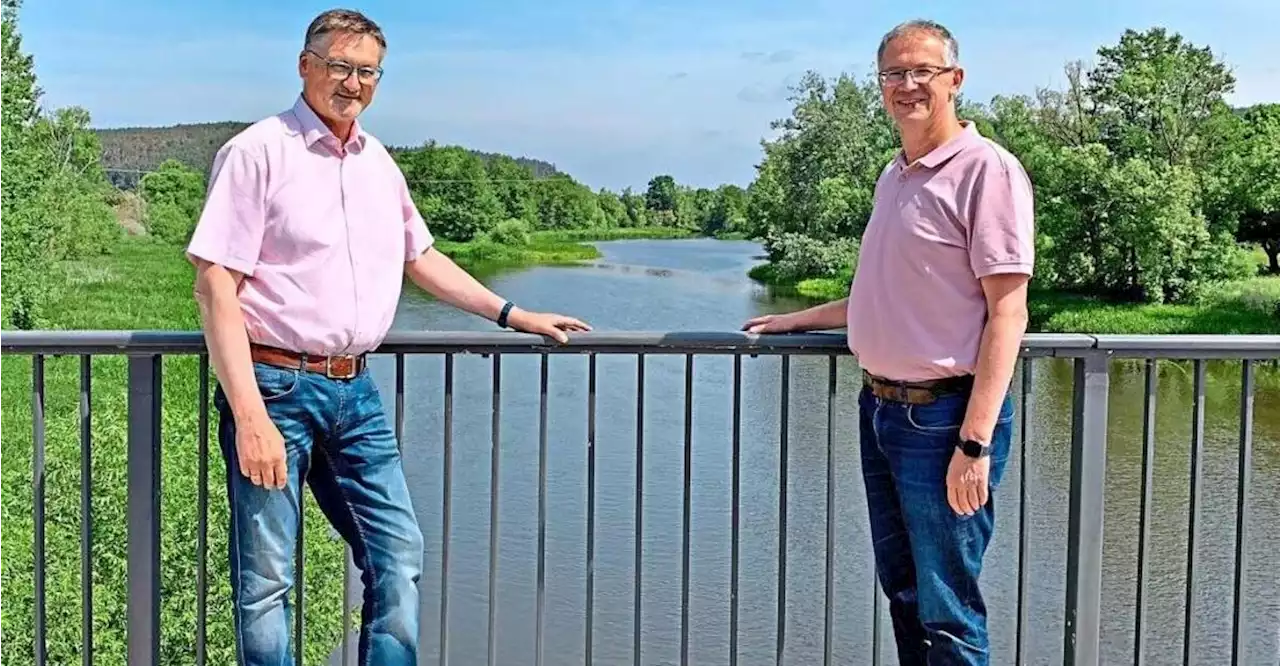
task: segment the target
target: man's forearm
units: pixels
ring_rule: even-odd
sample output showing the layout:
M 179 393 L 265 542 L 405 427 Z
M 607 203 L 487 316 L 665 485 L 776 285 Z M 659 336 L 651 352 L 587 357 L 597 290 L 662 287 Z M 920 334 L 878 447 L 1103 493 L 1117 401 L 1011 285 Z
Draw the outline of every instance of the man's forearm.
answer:
M 495 321 L 506 302 L 457 265 L 449 258 L 434 248 L 430 248 L 421 256 L 406 266 L 406 273 L 415 284 L 439 299 L 455 307 Z
M 820 305 L 795 313 L 798 329 L 807 331 L 836 329 L 844 327 L 847 322 L 847 317 L 848 297 Z
M 993 315 L 987 322 L 980 345 L 974 386 L 967 408 L 962 435 L 976 437 L 985 442 L 990 442 L 1003 401 L 1010 384 L 1027 324 L 1026 316 L 1015 313 Z
M 214 274 L 205 274 L 196 288 L 204 335 L 211 362 L 236 420 L 240 421 L 265 416 L 266 411 L 254 374 L 248 338 L 234 280 L 225 270 L 213 269 Z

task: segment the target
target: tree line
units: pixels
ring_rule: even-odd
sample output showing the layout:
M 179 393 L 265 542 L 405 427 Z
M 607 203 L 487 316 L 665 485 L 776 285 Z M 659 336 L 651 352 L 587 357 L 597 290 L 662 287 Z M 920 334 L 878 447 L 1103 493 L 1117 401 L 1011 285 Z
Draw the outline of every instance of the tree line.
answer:
M 1159 27 L 1142 32 L 1127 30 L 1116 44 L 1100 48 L 1094 65 L 1068 63 L 1065 90 L 1041 89 L 1033 95 L 997 96 L 986 105 L 961 101 L 961 116 L 1018 157 L 1034 183 L 1037 223 L 1037 287 L 1143 302 L 1183 302 L 1193 300 L 1210 284 L 1257 275 L 1256 246 L 1267 255 L 1267 271 L 1280 274 L 1280 104 L 1261 104 L 1239 110 L 1225 102 L 1236 82 L 1228 66 L 1211 52 Z M 794 90 L 792 116 L 772 123 L 779 136 L 763 143 L 765 156 L 749 189 L 747 234 L 764 239 L 777 275 L 789 279 L 848 276 L 869 215 L 876 179 L 898 148 L 895 129 L 882 104 L 877 82 L 842 75 L 830 81 L 810 72 Z

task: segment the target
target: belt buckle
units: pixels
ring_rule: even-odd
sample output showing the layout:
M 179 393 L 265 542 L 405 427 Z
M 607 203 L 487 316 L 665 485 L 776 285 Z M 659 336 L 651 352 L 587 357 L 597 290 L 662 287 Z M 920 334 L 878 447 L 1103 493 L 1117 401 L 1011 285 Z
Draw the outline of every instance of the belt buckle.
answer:
M 356 356 L 349 354 L 333 356 L 326 357 L 325 366 L 325 373 L 328 378 L 333 379 L 352 379 L 356 377 L 357 373 L 357 367 Z M 349 363 L 348 371 L 337 375 L 334 370 L 334 363 L 335 359 Z

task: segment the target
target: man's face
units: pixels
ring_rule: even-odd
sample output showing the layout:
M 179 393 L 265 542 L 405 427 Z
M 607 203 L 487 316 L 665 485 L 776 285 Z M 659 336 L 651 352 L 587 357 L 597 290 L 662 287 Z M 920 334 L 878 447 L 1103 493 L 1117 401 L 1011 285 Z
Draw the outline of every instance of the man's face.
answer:
M 926 125 L 939 116 L 941 112 L 951 107 L 963 79 L 963 69 L 947 67 L 946 46 L 943 40 L 927 32 L 912 32 L 895 39 L 887 45 L 880 62 L 880 79 L 884 105 L 890 115 L 902 129 Z
M 302 53 L 299 63 L 299 73 L 303 81 L 303 94 L 317 114 L 332 122 L 351 122 L 371 104 L 376 86 L 383 50 L 375 39 L 366 35 L 343 33 L 335 33 Z

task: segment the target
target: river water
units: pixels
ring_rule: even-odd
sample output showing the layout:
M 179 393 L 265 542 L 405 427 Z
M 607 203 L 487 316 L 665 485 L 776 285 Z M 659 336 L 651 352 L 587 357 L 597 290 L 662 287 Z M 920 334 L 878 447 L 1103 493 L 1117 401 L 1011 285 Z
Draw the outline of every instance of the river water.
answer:
M 698 240 L 600 242 L 603 258 L 587 266 L 532 268 L 486 276 L 488 286 L 526 308 L 572 314 L 603 330 L 735 330 L 751 315 L 802 308 L 801 302 L 771 296 L 744 275 L 761 253 L 757 243 Z M 552 355 L 549 373 L 544 663 L 583 664 L 586 599 L 588 358 L 581 355 Z M 593 637 L 592 659 L 595 664 L 632 664 L 634 619 L 637 357 L 601 356 L 598 360 Z M 689 663 L 729 663 L 733 359 L 710 355 L 694 358 L 689 603 Z M 685 358 L 653 355 L 645 359 L 643 454 L 642 664 L 680 664 Z M 534 664 L 537 597 L 539 356 L 510 354 L 501 361 L 496 656 L 498 664 Z M 828 361 L 823 357 L 791 360 L 786 497 L 785 663 L 822 664 L 825 591 Z M 488 644 L 492 358 L 458 356 L 456 360 L 449 567 L 449 664 L 485 664 Z M 776 663 L 781 373 L 779 357 L 743 359 L 740 473 L 740 567 L 738 664 Z M 1061 663 L 1072 373 L 1068 361 L 1035 361 L 1027 437 L 1029 572 L 1027 648 L 1033 664 Z M 1196 663 L 1224 663 L 1231 642 L 1240 370 L 1237 362 L 1208 364 L 1205 454 L 1200 498 L 1192 650 Z M 1146 626 L 1148 663 L 1182 662 L 1192 407 L 1190 365 L 1163 364 L 1160 379 Z M 1104 664 L 1130 660 L 1134 634 L 1140 488 L 1143 379 L 1141 364 L 1117 363 L 1112 374 L 1107 478 L 1103 605 Z M 873 572 L 856 439 L 857 364 L 845 357 L 838 362 L 835 446 L 834 663 L 871 664 Z M 1255 401 L 1254 453 L 1245 573 L 1245 664 L 1275 664 L 1280 658 L 1280 579 L 1270 550 L 1280 541 L 1280 398 L 1275 378 L 1260 379 Z M 422 661 L 435 664 L 439 655 L 443 434 L 443 361 L 426 355 L 406 359 L 405 458 L 416 511 L 426 536 L 422 618 Z M 1017 612 L 1019 482 L 1024 472 L 1015 455 L 997 495 L 997 528 L 982 580 L 991 620 L 993 663 L 1012 663 Z M 407 289 L 394 326 L 413 330 L 492 330 L 492 324 Z M 375 367 L 391 408 L 395 374 L 388 358 Z M 883 663 L 895 664 L 889 623 L 883 615 Z

